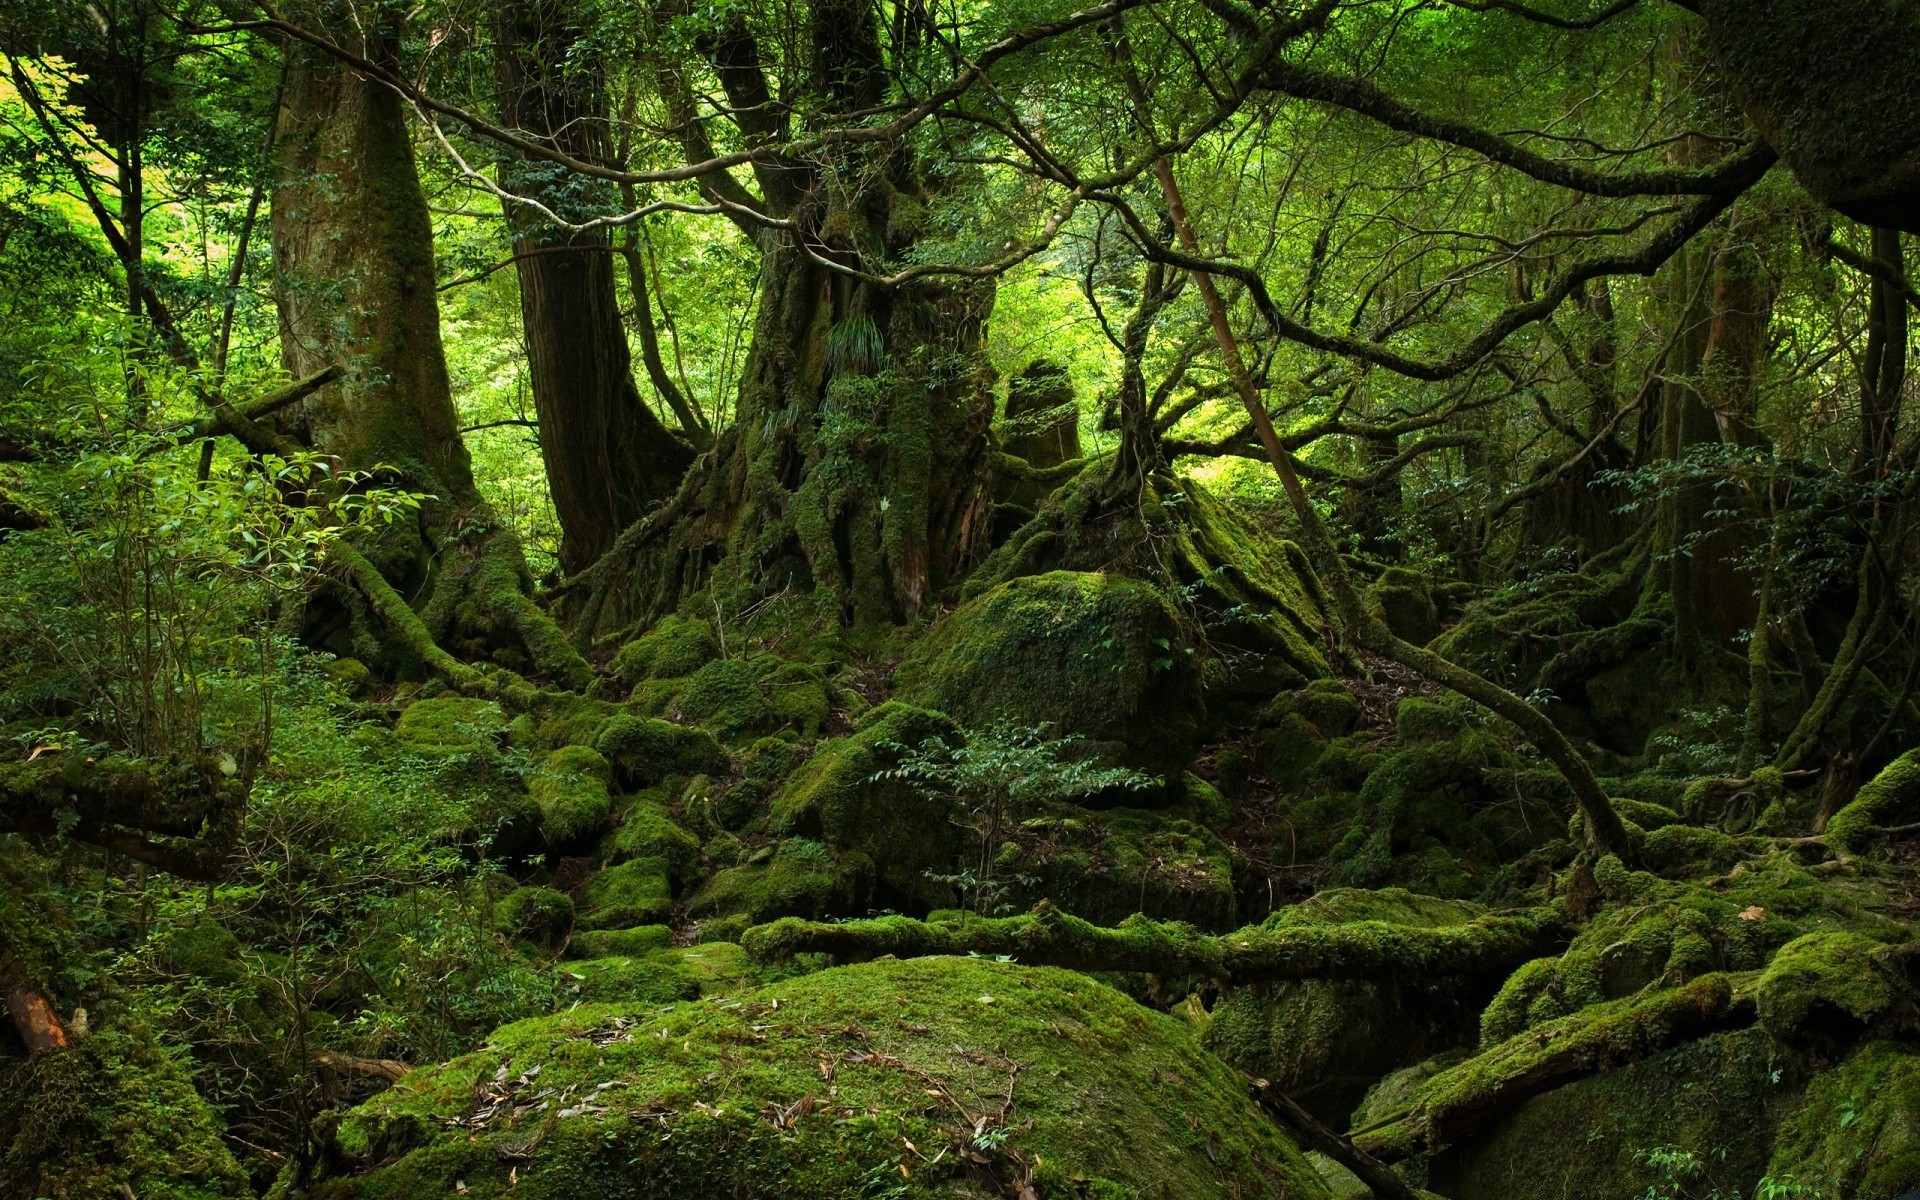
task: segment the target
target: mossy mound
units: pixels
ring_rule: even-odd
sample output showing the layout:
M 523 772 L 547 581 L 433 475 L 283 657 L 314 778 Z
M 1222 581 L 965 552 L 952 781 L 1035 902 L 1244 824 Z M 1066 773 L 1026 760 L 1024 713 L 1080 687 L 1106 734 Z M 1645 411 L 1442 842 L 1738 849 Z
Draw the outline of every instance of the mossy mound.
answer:
M 1471 990 L 1463 996 L 1453 980 L 1406 978 L 1386 982 L 1306 980 L 1236 990 L 1215 1009 L 1203 1035 L 1203 1044 L 1230 1064 L 1267 1079 L 1330 1126 L 1340 1128 L 1371 1086 L 1389 1073 L 1472 1039 Z M 1424 928 L 1465 925 L 1486 912 L 1478 905 L 1417 895 L 1401 889 L 1333 889 L 1276 912 L 1261 925 L 1265 929 L 1375 921 Z
M 1817 1189 L 1815 1194 L 1839 1197 L 1894 1197 L 1920 1189 L 1920 1048 L 1908 1043 L 1874 1041 L 1861 1045 L 1844 1063 L 1813 1078 L 1798 1109 L 1781 1127 L 1767 1173 L 1772 1179 Z
M 650 939 L 614 937 L 606 939 L 615 944 L 634 943 L 631 953 L 614 953 L 571 961 L 559 968 L 573 983 L 574 998 L 581 1002 L 657 1005 L 735 992 L 759 982 L 741 947 L 731 942 L 711 942 L 693 946 L 670 947 L 664 944 L 643 950 L 637 944 Z M 643 927 L 633 933 L 662 927 Z
M 1045 898 L 1063 911 L 1099 924 L 1114 924 L 1138 912 L 1156 919 L 1182 920 L 1205 930 L 1223 931 L 1237 924 L 1232 855 L 1226 843 L 1202 822 L 1191 804 L 1183 809 L 1088 809 L 1056 802 L 1009 833 L 996 858 L 995 873 L 1008 884 L 1007 902 L 1015 909 L 1025 909 Z
M 519 887 L 495 902 L 492 915 L 495 930 L 509 937 L 523 939 L 545 948 L 557 946 L 565 939 L 574 922 L 574 903 L 566 894 L 544 887 Z
M 614 864 L 640 858 L 658 859 L 666 863 L 670 877 L 679 881 L 690 879 L 698 864 L 700 844 L 696 836 L 677 822 L 666 806 L 653 794 L 644 794 L 632 801 L 620 815 L 618 827 L 607 840 L 606 860 Z
M 1416 572 L 1402 568 L 1389 568 L 1368 590 L 1367 603 L 1397 636 L 1416 645 L 1425 645 L 1440 633 L 1440 620 L 1430 582 Z
M 720 646 L 708 621 L 669 614 L 643 636 L 623 645 L 609 664 L 608 673 L 624 690 L 629 691 L 641 680 L 651 678 L 681 678 L 690 675 L 721 656 Z
M 731 745 L 772 734 L 813 739 L 833 720 L 836 705 L 849 699 L 821 665 L 760 652 L 744 657 L 715 658 L 685 677 L 645 678 L 634 686 L 630 703 L 642 712 L 702 727 Z
M 943 715 L 893 700 L 865 714 L 851 735 L 823 742 L 772 799 L 771 820 L 775 831 L 823 842 L 842 860 L 856 855 L 875 883 L 874 903 L 921 912 L 951 899 L 947 888 L 928 880 L 928 873 L 950 872 L 963 844 L 946 802 L 929 798 L 908 782 L 883 775 L 898 763 L 898 747 L 914 747 L 931 738 L 951 742 L 959 733 Z
M 500 705 L 491 701 L 457 697 L 441 697 L 413 702 L 403 711 L 394 729 L 395 737 L 409 748 L 423 753 L 450 754 L 469 752 L 490 746 L 506 729 L 508 721 Z
M 837 901 L 849 902 L 852 882 L 843 883 L 839 868 L 825 846 L 814 840 L 795 837 L 756 852 L 746 863 L 716 872 L 688 901 L 688 913 L 701 918 L 735 918 L 738 929 L 789 915 L 821 919 Z
M 593 749 L 583 746 L 566 746 L 550 753 L 528 779 L 528 790 L 542 812 L 542 830 L 549 847 L 559 852 L 585 848 L 606 829 L 611 817 L 612 804 L 609 789 L 611 773 L 607 760 Z
M 572 957 L 583 959 L 614 957 L 641 957 L 669 946 L 673 939 L 672 928 L 663 924 L 630 927 L 615 930 L 581 931 L 569 940 L 568 951 Z
M 692 1002 L 663 1011 L 603 1004 L 503 1028 L 477 1053 L 419 1073 L 342 1118 L 332 1135 L 337 1173 L 314 1191 L 330 1200 L 446 1194 L 538 1200 L 595 1195 L 632 1197 L 969 1196 L 1009 1195 L 1025 1183 L 1042 1196 L 1310 1198 L 1328 1194 L 1300 1154 L 1250 1102 L 1237 1075 L 1199 1049 L 1182 1025 L 1080 975 L 974 959 L 874 963 L 825 971 L 717 1002 Z
M 1152 585 L 1115 575 L 1080 572 L 1054 572 L 1010 581 L 960 606 L 919 642 L 895 674 L 897 694 L 903 700 L 944 712 L 966 727 L 985 727 L 998 721 L 1048 729 L 1053 735 L 1078 735 L 1118 763 L 1176 780 L 1197 748 L 1203 710 L 1201 667 L 1191 635 L 1170 602 Z
M 669 864 L 660 858 L 641 858 L 622 863 L 597 873 L 586 886 L 579 924 L 583 930 L 602 930 L 662 923 L 672 913 L 673 903 Z
M 642 790 L 656 785 L 670 777 L 712 773 L 725 769 L 728 759 L 713 736 L 705 730 L 658 719 L 627 714 L 611 718 L 600 730 L 595 740 L 596 749 L 613 764 L 623 787 Z
M 25 1060 L 0 1059 L 0 1195 L 25 1198 L 57 1197 L 63 1200 L 122 1200 L 129 1195 L 156 1200 L 241 1200 L 254 1192 L 221 1136 L 221 1122 L 197 1092 L 183 1067 L 141 1026 L 103 1028 L 63 1049 L 46 1051 Z

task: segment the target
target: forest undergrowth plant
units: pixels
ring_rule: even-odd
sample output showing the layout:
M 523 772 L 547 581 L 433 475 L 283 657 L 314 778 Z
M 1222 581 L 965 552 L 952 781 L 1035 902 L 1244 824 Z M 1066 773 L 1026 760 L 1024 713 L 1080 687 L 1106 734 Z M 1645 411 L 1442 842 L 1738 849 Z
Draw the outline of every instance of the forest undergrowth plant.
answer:
M 993 916 L 1008 911 L 1009 884 L 998 871 L 999 852 L 1009 833 L 1046 801 L 1079 800 L 1106 793 L 1143 791 L 1160 785 L 1161 779 L 1134 769 L 1104 765 L 1086 753 L 1085 739 L 1076 735 L 1049 737 L 1045 728 L 998 722 L 965 733 L 965 742 L 955 747 L 936 737 L 911 745 L 891 743 L 881 748 L 900 757 L 897 766 L 875 773 L 873 780 L 903 781 L 931 800 L 952 800 L 953 820 L 973 839 L 973 862 L 956 873 L 935 878 L 959 890 L 979 916 Z

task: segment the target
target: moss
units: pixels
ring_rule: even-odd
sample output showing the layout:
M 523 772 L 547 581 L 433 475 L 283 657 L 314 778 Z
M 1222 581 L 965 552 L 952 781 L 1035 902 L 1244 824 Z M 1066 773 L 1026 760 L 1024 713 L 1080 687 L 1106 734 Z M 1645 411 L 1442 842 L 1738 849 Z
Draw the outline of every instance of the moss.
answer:
M 1525 1101 L 1487 1132 L 1463 1139 L 1430 1160 L 1429 1187 L 1453 1200 L 1561 1200 L 1569 1196 L 1755 1195 L 1754 1186 L 1766 1169 L 1771 1130 L 1793 1103 L 1797 1083 L 1763 1033 L 1753 1029 L 1714 1034 Z M 1693 1155 L 1700 1169 L 1680 1189 L 1646 1155 L 1659 1149 Z
M 492 701 L 450 696 L 414 702 L 403 711 L 394 730 L 396 738 L 411 748 L 424 752 L 446 754 L 464 752 L 487 747 L 506 729 L 507 720 L 500 706 Z
M 1117 762 L 1176 779 L 1196 750 L 1202 713 L 1201 670 L 1191 637 L 1170 603 L 1149 584 L 1104 574 L 1055 572 L 1005 583 L 954 610 L 916 645 L 894 676 L 898 697 L 948 714 L 965 727 L 983 727 L 999 720 L 1084 737 Z
M 673 958 L 649 954 L 643 957 L 611 956 L 568 962 L 562 972 L 572 980 L 575 997 L 585 1003 L 616 1002 L 637 1005 L 658 1005 L 699 998 L 701 991 L 698 981 L 682 970 Z
M 795 771 L 772 800 L 771 819 L 775 831 L 821 841 L 839 856 L 859 855 L 874 864 L 876 893 L 871 899 L 887 906 L 922 910 L 949 898 L 945 886 L 929 881 L 928 872 L 949 872 L 964 843 L 946 800 L 930 798 L 906 781 L 885 777 L 881 774 L 898 763 L 896 746 L 916 746 L 929 739 L 956 740 L 955 726 L 940 714 L 892 700 L 866 714 L 852 734 L 821 743 L 805 764 Z
M 1389 568 L 1368 591 L 1367 600 L 1396 636 L 1421 647 L 1434 639 L 1440 631 L 1440 621 L 1429 582 L 1417 573 L 1401 568 Z
M 320 669 L 322 676 L 341 692 L 350 697 L 363 696 L 373 688 L 374 677 L 370 669 L 357 659 L 349 657 L 338 657 L 325 662 Z
M 1298 788 L 1324 753 L 1327 743 L 1320 730 L 1299 713 L 1290 712 L 1281 716 L 1276 723 L 1259 731 L 1258 740 L 1260 768 L 1273 786 L 1284 791 Z
M 1754 993 L 1761 1025 L 1783 1044 L 1849 1036 L 1882 1020 L 1906 998 L 1908 990 L 1885 964 L 1886 946 L 1873 939 L 1845 931 L 1824 931 L 1803 935 L 1780 949 L 1761 976 Z
M 833 717 L 833 708 L 825 672 L 815 664 L 789 662 L 778 666 L 764 677 L 763 684 L 776 728 L 789 730 L 806 740 L 816 739 Z
M 678 699 L 678 711 L 681 719 L 705 726 L 723 739 L 767 733 L 778 726 L 779 721 L 761 686 L 759 677 L 752 664 L 740 659 L 723 659 L 709 663 L 689 678 Z
M 1215 1010 L 1202 1038 L 1203 1044 L 1233 1066 L 1268 1080 L 1333 1128 L 1344 1128 L 1347 1116 L 1375 1082 L 1393 1070 L 1422 1060 L 1450 1045 L 1471 1041 L 1474 1030 L 1460 1027 L 1461 995 L 1437 979 L 1410 974 L 1381 980 L 1303 980 L 1235 990 Z M 1397 888 L 1374 892 L 1337 888 L 1276 912 L 1262 928 L 1281 929 L 1375 921 L 1419 928 L 1462 926 L 1485 914 L 1480 906 L 1416 895 Z
M 614 957 L 640 957 L 669 946 L 673 938 L 673 929 L 663 924 L 616 929 L 577 932 L 569 942 L 568 951 L 572 957 L 587 959 Z
M 1046 899 L 1068 913 L 1099 923 L 1114 923 L 1138 912 L 1158 919 L 1185 921 L 1205 930 L 1222 931 L 1235 926 L 1236 909 L 1231 850 L 1218 835 L 1201 823 L 1175 811 L 1131 809 L 1090 810 L 1054 802 L 1026 822 L 1001 848 L 995 872 L 1010 883 L 1009 901 L 1019 907 Z
M 1908 1043 L 1873 1041 L 1861 1045 L 1840 1066 L 1813 1077 L 1806 1090 L 1804 1105 L 1782 1124 L 1767 1172 L 1776 1180 L 1816 1188 L 1822 1197 L 1895 1197 L 1920 1188 L 1920 1049 Z
M 622 646 L 609 665 L 609 674 L 627 691 L 643 678 L 673 679 L 688 676 L 720 657 L 720 648 L 709 623 L 701 619 L 671 614 L 659 620 L 647 634 Z
M 663 859 L 635 859 L 600 871 L 590 880 L 585 891 L 580 927 L 587 930 L 602 930 L 661 923 L 670 913 L 673 907 L 668 865 Z
M 524 939 L 546 948 L 558 946 L 574 924 L 574 903 L 566 894 L 544 887 L 519 887 L 496 902 L 492 912 L 494 928 L 508 937 Z
M 666 863 L 671 877 L 677 880 L 687 880 L 698 865 L 700 846 L 698 839 L 676 821 L 663 803 L 656 799 L 642 798 L 632 803 L 622 814 L 619 825 L 610 839 L 609 861 L 615 863 L 638 858 L 658 859 Z
M 1647 832 L 1639 839 L 1641 861 L 1648 870 L 1671 877 L 1692 876 L 1728 869 L 1743 857 L 1742 845 L 1734 838 L 1718 830 L 1674 823 Z
M 756 923 L 788 916 L 823 917 L 834 899 L 844 894 L 836 864 L 820 842 L 802 838 L 788 838 L 767 859 L 716 872 L 689 900 L 689 913 L 702 917 L 743 916 Z
M 615 766 L 622 786 L 635 789 L 651 787 L 672 776 L 687 776 L 724 770 L 729 760 L 713 736 L 704 730 L 654 718 L 629 715 L 618 716 L 604 724 L 594 745 Z
M 607 827 L 611 814 L 611 800 L 608 785 L 611 772 L 608 762 L 599 752 L 584 746 L 566 746 L 549 754 L 527 780 L 529 792 L 541 808 L 543 832 L 549 846 L 558 851 L 581 849 L 590 844 Z
M 1452 741 L 1466 735 L 1469 725 L 1464 714 L 1454 706 L 1416 696 L 1400 700 L 1395 711 L 1395 732 L 1402 745 Z
M 1858 791 L 1854 799 L 1831 817 L 1824 834 L 1827 844 L 1839 853 L 1857 854 L 1869 847 L 1875 827 L 1894 823 L 1899 815 L 1912 813 L 1920 804 L 1920 750 L 1911 750 L 1897 758 Z
M 1356 731 L 1362 715 L 1362 708 L 1358 699 L 1346 685 L 1336 678 L 1314 679 L 1301 689 L 1280 693 L 1268 703 L 1259 718 L 1262 725 L 1277 725 L 1290 716 L 1297 716 L 1309 723 L 1326 739 L 1344 737 Z
M 11 1197 L 59 1197 L 65 1200 L 122 1200 L 127 1194 L 154 1200 L 239 1200 L 254 1193 L 223 1139 L 221 1121 L 196 1091 L 182 1064 L 142 1024 L 124 1020 L 76 1041 L 67 1048 L 43 1052 L 25 1060 L 0 1060 L 0 1195 Z
M 592 1195 L 675 1197 L 724 1193 L 743 1197 L 896 1195 L 900 1198 L 997 1194 L 1028 1169 L 1038 1195 L 1322 1197 L 1327 1193 L 1299 1154 L 1248 1099 L 1238 1076 L 1200 1051 L 1177 1021 L 1142 1009 L 1110 989 L 1069 973 L 966 960 L 874 964 L 817 973 L 719 1002 L 690 1002 L 662 1012 L 598 1005 L 501 1029 L 480 1052 L 420 1075 L 348 1115 L 339 1128 L 338 1147 L 387 1164 L 321 1183 L 315 1194 L 329 1198 L 448 1194 L 457 1180 L 476 1198 L 510 1194 L 523 1200 Z M 538 1066 L 538 1085 L 585 1098 L 576 1107 L 447 1127 L 475 1112 L 475 1086 L 511 1096 L 536 1089 L 528 1072 Z M 976 1128 L 1006 1131 L 973 1147 Z

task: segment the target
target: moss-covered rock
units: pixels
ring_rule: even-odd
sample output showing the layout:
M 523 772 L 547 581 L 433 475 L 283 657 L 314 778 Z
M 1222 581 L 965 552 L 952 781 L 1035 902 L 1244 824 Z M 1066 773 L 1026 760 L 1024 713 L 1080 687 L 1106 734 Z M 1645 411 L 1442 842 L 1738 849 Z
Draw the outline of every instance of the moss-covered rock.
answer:
M 123 1200 L 128 1195 L 159 1200 L 241 1200 L 254 1192 L 223 1139 L 220 1119 L 196 1091 L 183 1065 L 141 1024 L 129 1021 L 102 1028 L 62 1049 L 45 1051 L 27 1059 L 0 1058 L 0 1195 L 23 1198 L 56 1197 L 66 1200 Z
M 585 892 L 579 924 L 583 930 L 600 930 L 659 924 L 671 914 L 673 905 L 669 864 L 663 859 L 642 857 L 599 871 L 589 882 Z
M 1017 910 L 1046 899 L 1062 910 L 1095 923 L 1114 924 L 1138 912 L 1155 919 L 1184 921 L 1205 930 L 1226 930 L 1237 924 L 1231 849 L 1218 835 L 1190 815 L 1191 810 L 1123 809 L 1091 810 L 1056 802 L 1011 831 L 995 860 L 996 875 L 1007 885 L 1007 903 Z
M 720 649 L 709 622 L 669 613 L 644 635 L 622 646 L 609 665 L 609 673 L 623 688 L 630 690 L 640 680 L 650 678 L 680 678 L 691 675 L 720 656 Z
M 1838 1067 L 1815 1076 L 1808 1085 L 1802 1105 L 1781 1125 L 1767 1173 L 1775 1181 L 1815 1189 L 1809 1194 L 1837 1197 L 1895 1197 L 1920 1189 L 1920 1048 L 1909 1043 L 1872 1041 L 1862 1045 Z
M 959 607 L 922 639 L 895 674 L 898 697 L 948 714 L 965 727 L 984 727 L 999 720 L 1085 738 L 1120 763 L 1176 780 L 1192 757 L 1200 732 L 1202 671 L 1190 636 L 1172 605 L 1153 586 L 1134 580 L 1097 573 L 1055 572 L 1010 581 Z
M 611 772 L 607 760 L 598 752 L 586 746 L 565 746 L 549 754 L 528 778 L 528 791 L 541 808 L 543 832 L 550 847 L 561 852 L 584 849 L 608 827 L 612 809 L 609 783 Z
M 333 1136 L 335 1161 L 365 1163 L 365 1174 L 337 1174 L 315 1190 L 329 1199 L 449 1194 L 459 1182 L 475 1198 L 510 1195 L 520 1200 L 603 1195 L 632 1197 L 975 1196 L 1008 1193 L 1025 1180 L 1042 1196 L 1207 1196 L 1308 1200 L 1328 1194 L 1296 1150 L 1248 1100 L 1239 1077 L 1199 1049 L 1181 1025 L 1079 975 L 973 960 L 876 963 L 821 972 L 717 1003 L 693 1002 L 662 1012 L 603 1004 L 501 1029 L 484 1050 L 423 1073 L 347 1115 Z M 521 1099 L 547 1088 L 557 1101 L 545 1111 L 513 1115 Z
M 1395 733 L 1402 745 L 1452 741 L 1465 736 L 1471 726 L 1464 712 L 1456 706 L 1416 696 L 1401 700 L 1395 708 Z
M 678 698 L 678 713 L 683 720 L 705 726 L 721 737 L 730 738 L 767 733 L 778 727 L 780 722 L 770 701 L 762 687 L 760 673 L 751 662 L 738 658 L 718 660 L 707 664 L 688 679 Z
M 1896 823 L 1920 809 L 1920 750 L 1912 750 L 1895 759 L 1872 780 L 1860 788 L 1854 799 L 1830 819 L 1824 835 L 1828 844 L 1839 853 L 1858 854 L 1869 846 L 1876 827 Z
M 650 788 L 670 777 L 714 773 L 725 769 L 728 758 L 711 733 L 705 730 L 654 718 L 626 714 L 613 718 L 600 729 L 594 745 L 613 765 L 621 785 L 630 789 Z
M 1896 1009 L 1913 1010 L 1912 988 L 1886 964 L 1887 946 L 1873 939 L 1848 931 L 1832 930 L 1805 934 L 1778 950 L 1763 973 L 1754 992 L 1761 1026 L 1783 1043 L 1845 1041 L 1890 1016 Z
M 1440 628 L 1439 616 L 1429 581 L 1418 573 L 1402 568 L 1390 568 L 1368 589 L 1367 602 L 1397 636 L 1416 645 L 1424 646 L 1438 635 Z
M 448 696 L 413 702 L 403 711 L 394 730 L 395 737 L 403 744 L 419 752 L 437 754 L 457 754 L 487 748 L 505 731 L 508 721 L 501 707 L 492 701 Z
M 574 924 L 574 905 L 572 899 L 564 893 L 547 887 L 519 887 L 495 902 L 492 915 L 495 930 L 509 937 L 527 940 L 545 948 L 557 946 L 564 940 Z
M 787 916 L 821 918 L 837 898 L 845 901 L 851 888 L 843 885 L 839 869 L 825 846 L 815 840 L 795 837 L 759 853 L 744 864 L 716 872 L 689 900 L 688 912 L 701 918 L 742 918 L 741 928 Z
M 621 957 L 641 957 L 670 946 L 673 940 L 673 930 L 664 923 L 616 929 L 577 932 L 569 941 L 568 950 L 571 957 L 582 959 Z
M 1473 1039 L 1475 1030 L 1460 1018 L 1475 997 L 1471 989 L 1463 996 L 1453 980 L 1413 977 L 1391 980 L 1304 980 L 1236 990 L 1215 1009 L 1203 1035 L 1203 1045 L 1232 1065 L 1266 1079 L 1333 1128 L 1344 1128 L 1348 1115 L 1376 1082 L 1391 1072 Z M 1398 888 L 1373 891 L 1335 888 L 1273 914 L 1261 927 L 1273 929 L 1373 921 L 1423 928 L 1465 925 L 1485 913 L 1481 906 L 1417 895 Z
M 950 872 L 963 847 L 962 833 L 953 821 L 950 802 L 928 796 L 908 782 L 884 774 L 899 763 L 899 747 L 914 747 L 931 738 L 952 743 L 959 733 L 943 715 L 892 700 L 867 713 L 849 736 L 824 741 L 772 799 L 771 819 L 775 831 L 821 841 L 840 857 L 858 856 L 871 865 L 876 891 L 872 899 L 883 906 L 919 911 L 950 899 L 946 886 L 929 881 L 928 873 Z
M 653 795 L 648 794 L 635 799 L 621 814 L 619 825 L 609 839 L 607 862 L 615 864 L 637 858 L 657 859 L 666 863 L 671 878 L 681 881 L 689 879 L 699 863 L 700 845 L 698 838 L 676 821 L 665 805 Z

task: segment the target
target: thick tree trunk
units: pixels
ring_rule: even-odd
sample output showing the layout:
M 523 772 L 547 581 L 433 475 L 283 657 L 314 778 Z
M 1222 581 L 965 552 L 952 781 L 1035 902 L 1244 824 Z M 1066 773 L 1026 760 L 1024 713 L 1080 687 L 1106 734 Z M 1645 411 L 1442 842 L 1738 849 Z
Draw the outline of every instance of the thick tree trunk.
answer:
M 529 598 L 531 585 L 520 544 L 495 519 L 477 490 L 459 430 L 439 327 L 431 220 L 417 174 L 404 111 L 396 94 L 302 43 L 291 48 L 277 142 L 278 175 L 271 220 L 283 361 L 296 378 L 336 365 L 344 368 L 340 382 L 280 414 L 282 428 L 300 442 L 333 458 L 344 471 L 376 472 L 383 482 L 426 494 L 415 521 L 397 521 L 360 540 L 358 550 L 401 595 L 422 606 L 430 633 L 468 657 L 495 657 L 506 667 L 539 671 L 574 687 L 590 683 L 592 672 Z M 395 622 L 364 601 L 348 604 L 348 629 L 326 626 L 324 606 L 316 607 L 311 635 L 403 673 L 434 672 L 431 657 L 417 653 L 417 638 L 393 637 Z M 392 29 L 364 25 L 328 3 L 295 15 L 375 62 L 393 60 Z
M 549 489 L 562 530 L 561 567 L 569 574 L 585 569 L 611 547 L 618 533 L 671 495 L 692 458 L 692 449 L 667 429 L 644 402 L 635 385 L 615 284 L 611 239 L 605 230 L 570 234 L 525 205 L 507 203 L 505 212 L 512 225 L 529 371 Z M 609 143 L 603 85 L 595 68 L 575 61 L 579 30 L 566 19 L 567 5 L 532 0 L 503 7 L 496 18 L 496 61 L 502 122 L 586 161 L 604 161 Z M 581 193 L 581 180 L 561 178 L 552 166 L 512 162 L 502 168 L 503 185 L 578 224 L 616 198 Z

